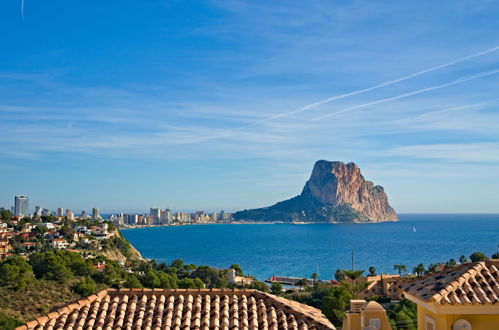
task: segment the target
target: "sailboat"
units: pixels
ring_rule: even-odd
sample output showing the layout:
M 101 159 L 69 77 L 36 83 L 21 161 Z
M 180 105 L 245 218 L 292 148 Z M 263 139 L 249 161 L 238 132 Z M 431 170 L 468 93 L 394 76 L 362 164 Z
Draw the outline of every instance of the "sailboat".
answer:
M 416 229 L 413 225 L 413 232 L 416 232 Z

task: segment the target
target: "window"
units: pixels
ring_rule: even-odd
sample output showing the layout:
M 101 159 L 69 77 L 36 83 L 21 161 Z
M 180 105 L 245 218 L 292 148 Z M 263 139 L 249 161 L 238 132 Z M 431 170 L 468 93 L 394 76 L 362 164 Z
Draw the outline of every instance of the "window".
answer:
M 380 329 L 380 319 L 370 319 L 369 321 L 369 325 L 375 327 L 376 329 Z
M 435 330 L 435 323 L 434 319 L 428 316 L 426 316 L 425 320 L 426 330 Z

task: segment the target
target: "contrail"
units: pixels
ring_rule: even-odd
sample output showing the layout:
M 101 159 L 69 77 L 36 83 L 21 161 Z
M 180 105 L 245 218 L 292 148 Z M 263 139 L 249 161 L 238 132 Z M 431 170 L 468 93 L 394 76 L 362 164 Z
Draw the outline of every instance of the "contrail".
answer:
M 315 121 L 319 120 L 340 114 L 367 107 L 373 105 L 390 102 L 396 100 L 427 92 L 435 90 L 452 86 L 476 79 L 493 75 L 499 73 L 499 70 L 493 70 L 466 77 L 447 83 L 426 88 L 392 97 L 381 99 L 367 103 L 350 107 L 328 114 L 313 119 L 310 121 Z
M 453 60 L 453 61 L 426 69 L 403 77 L 381 83 L 374 86 L 354 91 L 347 93 L 334 96 L 317 102 L 311 103 L 293 111 L 272 116 L 268 117 L 262 121 L 287 117 L 291 115 L 307 111 L 315 108 L 323 104 L 333 101 L 364 93 L 410 79 L 424 74 L 451 66 L 477 57 L 482 56 L 495 51 L 499 49 L 499 45 L 494 47 L 477 53 Z
M 24 0 L 21 0 L 21 14 L 23 21 L 24 19 Z

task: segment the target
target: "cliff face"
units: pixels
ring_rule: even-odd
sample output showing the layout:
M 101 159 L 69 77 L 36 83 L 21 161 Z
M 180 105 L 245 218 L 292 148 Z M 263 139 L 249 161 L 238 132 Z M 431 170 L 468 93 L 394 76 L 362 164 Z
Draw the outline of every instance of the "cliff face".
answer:
M 268 221 L 292 221 L 345 222 L 367 222 L 398 221 L 398 216 L 389 204 L 384 189 L 380 186 L 376 186 L 371 182 L 364 179 L 358 166 L 352 162 L 347 164 L 337 161 L 333 162 L 320 160 L 315 165 L 310 178 L 303 189 L 301 195 L 266 208 L 241 211 L 234 214 L 235 218 L 241 220 Z

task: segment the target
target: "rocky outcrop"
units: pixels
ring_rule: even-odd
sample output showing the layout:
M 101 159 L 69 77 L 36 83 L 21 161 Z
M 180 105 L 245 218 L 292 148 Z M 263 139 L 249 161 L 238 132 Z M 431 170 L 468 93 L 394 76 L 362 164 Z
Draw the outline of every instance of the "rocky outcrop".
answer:
M 369 222 L 398 221 L 398 216 L 389 204 L 383 187 L 375 185 L 370 181 L 365 180 L 358 166 L 352 162 L 347 164 L 337 161 L 333 162 L 321 160 L 315 163 L 311 176 L 300 195 L 269 207 L 257 209 L 240 211 L 234 214 L 235 220 L 266 221 L 313 222 Z

